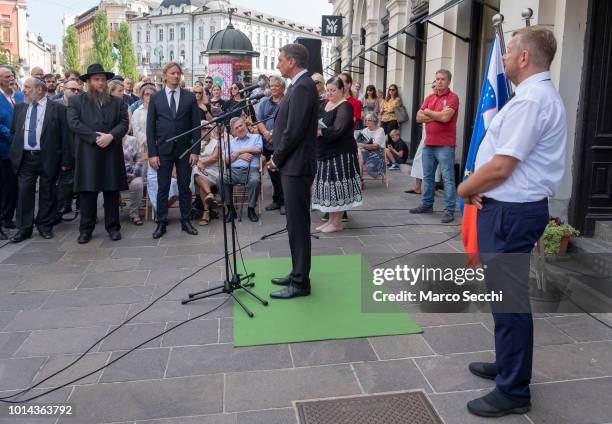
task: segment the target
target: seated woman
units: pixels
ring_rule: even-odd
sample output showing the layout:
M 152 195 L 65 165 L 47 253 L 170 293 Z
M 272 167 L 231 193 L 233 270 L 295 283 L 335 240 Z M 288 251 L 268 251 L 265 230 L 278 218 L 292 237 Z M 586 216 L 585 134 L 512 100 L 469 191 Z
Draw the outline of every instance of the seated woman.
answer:
M 375 178 L 380 177 L 384 175 L 385 162 L 384 150 L 387 137 L 384 132 L 383 128 L 379 127 L 378 118 L 376 114 L 372 113 L 366 113 L 364 121 L 366 127 L 362 130 L 357 138 L 357 144 L 359 148 L 359 159 L 361 174 L 363 176 L 364 167 L 369 176 Z
M 123 152 L 129 190 L 126 192 L 122 192 L 122 197 L 126 199 L 129 217 L 133 224 L 139 226 L 143 224 L 139 211 L 143 196 L 143 180 L 145 165 L 144 152 L 136 137 L 126 135 L 123 140 Z
M 218 130 L 216 127 L 203 141 L 201 145 L 201 153 L 197 165 L 193 167 L 193 174 L 194 182 L 199 190 L 199 195 L 204 206 L 204 211 L 199 223 L 201 227 L 209 224 L 211 218 L 210 213 L 211 207 L 215 207 L 215 197 L 211 190 L 211 184 L 216 183 L 219 173 L 218 167 L 219 149 L 219 135 Z

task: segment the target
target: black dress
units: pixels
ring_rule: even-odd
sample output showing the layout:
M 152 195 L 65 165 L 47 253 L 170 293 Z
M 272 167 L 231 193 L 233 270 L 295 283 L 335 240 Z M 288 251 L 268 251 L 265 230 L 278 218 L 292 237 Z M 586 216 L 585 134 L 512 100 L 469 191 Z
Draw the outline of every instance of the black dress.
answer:
M 313 185 L 312 208 L 326 212 L 337 212 L 360 206 L 362 202 L 361 181 L 358 162 L 356 142 L 353 135 L 353 107 L 346 101 L 329 111 L 322 109 L 320 118 L 327 127 L 322 129 L 322 136 L 318 137 L 316 146 L 317 162 L 317 171 Z

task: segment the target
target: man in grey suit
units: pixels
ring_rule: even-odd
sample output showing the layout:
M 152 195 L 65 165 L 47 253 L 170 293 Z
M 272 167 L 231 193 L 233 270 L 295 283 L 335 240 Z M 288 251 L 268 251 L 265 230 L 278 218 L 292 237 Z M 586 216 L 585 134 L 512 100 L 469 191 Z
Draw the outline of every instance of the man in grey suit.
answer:
M 288 276 L 273 279 L 272 283 L 286 287 L 281 290 L 270 294 L 271 298 L 288 299 L 311 294 L 309 275 L 311 262 L 310 217 L 310 192 L 316 169 L 315 148 L 317 129 L 319 100 L 315 84 L 308 74 L 307 68 L 308 58 L 308 50 L 300 44 L 288 44 L 279 49 L 278 62 L 277 66 L 283 77 L 292 79 L 289 87 L 278 108 L 273 136 L 274 153 L 267 167 L 272 171 L 280 170 L 282 189 L 284 194 L 289 241 L 292 259 L 292 270 Z

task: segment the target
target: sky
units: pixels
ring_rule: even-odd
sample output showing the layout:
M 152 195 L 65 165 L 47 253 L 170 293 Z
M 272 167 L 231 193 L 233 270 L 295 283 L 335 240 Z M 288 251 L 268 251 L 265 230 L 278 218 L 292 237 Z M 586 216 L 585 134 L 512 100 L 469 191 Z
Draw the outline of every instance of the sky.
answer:
M 96 0 L 28 0 L 28 30 L 42 36 L 45 41 L 61 45 L 63 34 L 62 18 L 64 14 L 75 14 L 80 13 L 100 2 Z M 317 27 L 321 25 L 321 14 L 331 14 L 333 8 L 328 0 L 288 1 L 278 0 L 239 0 L 231 1 L 231 5 L 237 5 L 282 17 L 312 26 Z

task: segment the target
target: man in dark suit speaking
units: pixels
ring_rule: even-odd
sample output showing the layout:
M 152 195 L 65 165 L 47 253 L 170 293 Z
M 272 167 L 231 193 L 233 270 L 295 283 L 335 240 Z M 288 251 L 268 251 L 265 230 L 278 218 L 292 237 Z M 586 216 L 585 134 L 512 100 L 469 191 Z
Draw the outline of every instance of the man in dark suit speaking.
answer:
M 179 200 L 182 230 L 192 235 L 197 235 L 198 231 L 193 227 L 190 220 L 191 204 L 191 198 L 190 183 L 192 168 L 197 162 L 197 155 L 200 151 L 200 143 L 194 143 L 200 138 L 200 128 L 196 129 L 187 135 L 171 142 L 166 140 L 200 125 L 200 114 L 194 94 L 179 87 L 183 69 L 177 62 L 171 62 L 163 67 L 164 89 L 151 96 L 148 109 L 146 126 L 149 163 L 158 173 L 157 214 L 158 224 L 153 234 L 153 239 L 158 239 L 165 234 L 168 221 L 168 196 L 170 188 L 173 166 L 176 166 L 176 172 L 179 191 Z M 180 158 L 182 153 L 190 148 L 190 155 Z
M 13 116 L 13 123 L 11 131 L 11 161 L 18 179 L 17 225 L 19 231 L 10 239 L 15 244 L 31 237 L 35 223 L 42 238 L 49 239 L 53 237 L 52 229 L 54 217 L 55 195 L 55 186 L 60 169 L 66 170 L 73 166 L 70 147 L 70 135 L 67 122 L 65 105 L 46 99 L 47 90 L 44 80 L 36 78 L 28 78 L 24 85 L 24 93 L 28 99 L 28 103 L 16 104 Z M 34 221 L 34 207 L 37 177 L 39 181 L 39 191 L 38 214 Z
M 273 135 L 274 154 L 268 164 L 268 168 L 272 171 L 280 170 L 282 188 L 285 198 L 285 203 L 289 241 L 292 259 L 292 271 L 287 277 L 273 279 L 272 283 L 286 287 L 269 295 L 273 298 L 286 299 L 310 295 L 310 284 L 309 275 L 311 263 L 310 218 L 310 192 L 316 169 L 315 148 L 318 117 L 318 96 L 314 81 L 307 75 L 308 50 L 300 44 L 288 44 L 279 49 L 278 62 L 277 66 L 283 77 L 292 79 L 288 89 L 278 108 Z

